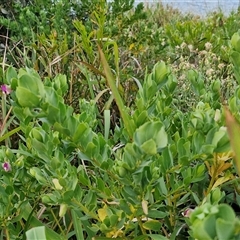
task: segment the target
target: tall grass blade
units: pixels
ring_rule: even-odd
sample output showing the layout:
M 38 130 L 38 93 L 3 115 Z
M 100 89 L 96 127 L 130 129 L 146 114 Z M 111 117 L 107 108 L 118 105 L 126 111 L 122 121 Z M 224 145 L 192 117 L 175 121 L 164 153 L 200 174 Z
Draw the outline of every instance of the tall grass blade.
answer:
M 103 52 L 99 46 L 99 51 L 102 65 L 103 65 L 104 70 L 108 84 L 111 90 L 114 97 L 119 110 L 123 121 L 127 131 L 130 138 L 132 138 L 135 128 L 135 126 L 133 122 L 130 118 L 126 110 L 126 108 L 120 95 L 117 88 L 116 83 L 110 69 L 110 67 L 106 60 L 105 56 Z
M 78 240 L 82 240 L 84 239 L 82 225 L 80 218 L 79 218 L 76 213 L 72 208 L 71 212 L 73 223 L 75 232 L 77 239 Z
M 29 222 L 29 228 L 33 227 L 40 227 L 44 226 L 45 228 L 45 233 L 48 238 L 47 238 L 48 240 L 53 239 L 64 240 L 64 238 L 57 233 L 55 232 L 51 229 L 45 226 L 44 225 L 43 223 L 34 216 L 33 215 L 32 216 L 33 212 L 31 205 L 29 203 L 27 204 L 26 204 L 23 212 L 22 212 L 24 221 L 27 221 L 27 225 Z M 28 239 L 30 240 L 30 238 Z M 26 232 L 27 234 L 27 231 Z
M 6 139 L 13 135 L 14 134 L 21 130 L 21 127 L 18 127 L 8 132 L 2 136 L 0 138 L 0 142 L 1 142 Z
M 104 110 L 104 136 L 106 141 L 108 140 L 110 129 L 110 110 Z
M 48 240 L 45 233 L 45 227 L 43 226 L 39 226 L 41 227 L 36 227 L 31 229 L 26 232 L 26 234 L 27 240 L 35 240 L 39 239 L 44 240 Z

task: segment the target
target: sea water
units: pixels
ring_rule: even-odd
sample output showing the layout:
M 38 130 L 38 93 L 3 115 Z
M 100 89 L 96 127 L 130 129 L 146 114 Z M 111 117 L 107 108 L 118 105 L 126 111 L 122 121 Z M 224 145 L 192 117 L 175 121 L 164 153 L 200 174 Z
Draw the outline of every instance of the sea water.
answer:
M 209 13 L 214 11 L 218 11 L 220 10 L 225 14 L 227 15 L 233 11 L 237 11 L 237 10 L 240 5 L 240 0 L 160 0 L 135 0 L 135 5 L 136 5 L 141 2 L 145 3 L 143 4 L 148 4 L 153 5 L 162 1 L 163 5 L 167 5 L 167 4 L 179 9 L 180 10 L 185 13 L 190 13 L 199 15 L 204 16 Z

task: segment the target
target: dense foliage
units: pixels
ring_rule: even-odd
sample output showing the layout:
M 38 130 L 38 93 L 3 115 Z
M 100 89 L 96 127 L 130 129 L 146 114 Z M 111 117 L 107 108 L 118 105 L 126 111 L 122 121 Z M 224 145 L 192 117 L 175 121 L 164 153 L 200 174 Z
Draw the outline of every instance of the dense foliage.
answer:
M 1 91 L 0 160 L 1 164 L 0 189 L 0 216 L 1 230 L 0 239 L 103 239 L 165 240 L 170 239 L 227 240 L 240 239 L 239 206 L 240 202 L 239 187 L 240 156 L 239 147 L 240 57 L 239 13 L 233 13 L 227 17 L 220 13 L 214 13 L 203 19 L 197 16 L 183 15 L 176 10 L 159 5 L 154 10 L 140 5 L 133 8 L 133 0 L 119 0 L 108 4 L 104 1 L 42 1 L 2 1 L 0 22 L 2 32 L 1 39 Z

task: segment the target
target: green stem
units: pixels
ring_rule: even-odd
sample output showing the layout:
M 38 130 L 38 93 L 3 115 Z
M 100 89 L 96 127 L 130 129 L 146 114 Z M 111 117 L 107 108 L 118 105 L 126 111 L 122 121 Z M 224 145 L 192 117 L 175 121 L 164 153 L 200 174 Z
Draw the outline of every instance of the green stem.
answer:
M 170 207 L 169 210 L 169 219 L 171 227 L 173 226 L 173 218 L 172 207 L 171 194 L 168 194 L 167 197 L 168 206 Z M 166 184 L 168 187 L 168 189 L 170 189 L 169 182 L 168 174 L 166 174 Z
M 50 210 L 55 221 L 60 230 L 62 235 L 66 235 L 64 233 L 64 231 L 61 226 L 61 225 L 55 215 L 52 209 L 50 209 Z
M 10 240 L 10 238 L 9 233 L 7 228 L 5 229 L 6 235 L 6 240 Z
M 141 218 L 138 217 L 138 219 L 137 217 L 138 223 L 140 227 L 143 234 L 144 236 L 146 233 L 146 231 L 143 227 L 142 221 Z

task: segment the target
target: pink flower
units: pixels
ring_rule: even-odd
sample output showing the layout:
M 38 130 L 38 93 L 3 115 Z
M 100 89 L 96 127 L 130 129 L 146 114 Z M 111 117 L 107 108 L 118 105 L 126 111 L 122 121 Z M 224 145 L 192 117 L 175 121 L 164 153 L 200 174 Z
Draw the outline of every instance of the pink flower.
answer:
M 182 211 L 182 215 L 185 217 L 189 217 L 190 215 L 193 211 L 193 209 L 189 208 L 187 208 L 183 213 Z
M 12 91 L 10 87 L 4 84 L 2 86 L 1 84 L 1 89 L 3 93 L 7 95 L 11 93 L 11 91 Z
M 3 168 L 5 172 L 7 172 L 11 171 L 11 166 L 9 162 L 5 162 L 2 164 L 2 168 Z

